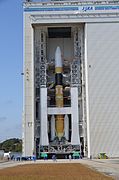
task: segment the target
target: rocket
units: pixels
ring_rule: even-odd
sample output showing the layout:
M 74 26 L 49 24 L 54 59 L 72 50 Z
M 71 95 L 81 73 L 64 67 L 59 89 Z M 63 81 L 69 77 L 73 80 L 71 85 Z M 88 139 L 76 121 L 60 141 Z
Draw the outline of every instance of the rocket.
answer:
M 63 105 L 63 74 L 62 76 L 63 71 L 62 60 L 61 55 L 61 51 L 59 45 L 56 49 L 55 54 L 55 97 L 56 107 L 63 107 L 64 103 Z M 56 115 L 55 127 L 56 129 L 56 134 L 59 139 L 60 141 L 62 137 L 63 137 L 64 131 L 64 115 Z

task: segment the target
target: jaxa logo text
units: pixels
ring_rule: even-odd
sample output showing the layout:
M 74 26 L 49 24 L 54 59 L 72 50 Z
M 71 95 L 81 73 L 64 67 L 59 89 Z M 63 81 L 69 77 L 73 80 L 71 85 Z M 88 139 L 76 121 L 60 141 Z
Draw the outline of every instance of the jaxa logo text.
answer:
M 82 9 L 82 11 L 87 11 L 94 10 L 93 6 L 83 6 Z

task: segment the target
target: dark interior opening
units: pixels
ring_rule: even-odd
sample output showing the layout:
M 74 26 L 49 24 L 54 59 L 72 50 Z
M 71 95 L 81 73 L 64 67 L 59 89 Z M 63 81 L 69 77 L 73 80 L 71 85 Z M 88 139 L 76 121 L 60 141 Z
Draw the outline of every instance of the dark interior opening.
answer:
M 52 27 L 48 28 L 48 37 L 51 38 L 71 38 L 71 27 Z

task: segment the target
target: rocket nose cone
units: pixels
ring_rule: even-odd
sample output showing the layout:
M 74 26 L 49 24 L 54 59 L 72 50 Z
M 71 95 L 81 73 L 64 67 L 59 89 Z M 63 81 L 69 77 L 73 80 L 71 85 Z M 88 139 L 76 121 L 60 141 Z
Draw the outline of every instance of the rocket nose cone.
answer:
M 55 53 L 55 67 L 62 67 L 62 61 L 61 54 L 61 50 L 59 46 L 57 46 Z
M 61 54 L 61 50 L 59 46 L 57 46 L 56 51 L 56 53 Z

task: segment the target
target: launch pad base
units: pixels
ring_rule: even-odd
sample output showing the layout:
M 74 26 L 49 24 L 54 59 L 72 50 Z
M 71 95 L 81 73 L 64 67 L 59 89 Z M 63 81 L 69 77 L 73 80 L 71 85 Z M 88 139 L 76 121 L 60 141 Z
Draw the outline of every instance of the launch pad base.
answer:
M 50 146 L 52 145 L 46 146 L 40 146 L 40 150 L 39 157 L 41 157 L 40 155 L 44 153 L 47 154 L 48 158 L 50 159 L 53 157 L 51 156 L 55 154 L 58 159 L 63 159 L 67 157 L 69 156 L 67 155 L 73 155 L 74 152 L 79 152 L 79 154 L 81 153 L 80 150 L 80 145 L 70 145 L 72 144 L 64 145 L 60 144 L 58 145 L 54 145 Z

